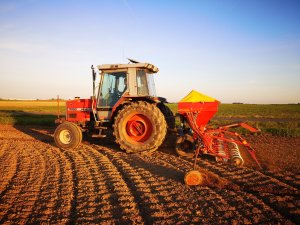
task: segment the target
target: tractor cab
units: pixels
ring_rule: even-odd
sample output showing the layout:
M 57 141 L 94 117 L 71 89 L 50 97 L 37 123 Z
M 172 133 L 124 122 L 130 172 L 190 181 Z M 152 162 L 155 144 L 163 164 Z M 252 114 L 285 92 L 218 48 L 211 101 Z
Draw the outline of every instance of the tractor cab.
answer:
M 114 110 L 118 105 L 131 98 L 147 98 L 154 99 L 156 96 L 153 75 L 158 72 L 158 68 L 151 64 L 147 63 L 140 63 L 133 61 L 135 63 L 125 64 L 109 64 L 99 65 L 98 69 L 100 73 L 100 79 L 96 105 L 97 109 L 97 115 L 99 120 L 110 120 L 112 114 Z

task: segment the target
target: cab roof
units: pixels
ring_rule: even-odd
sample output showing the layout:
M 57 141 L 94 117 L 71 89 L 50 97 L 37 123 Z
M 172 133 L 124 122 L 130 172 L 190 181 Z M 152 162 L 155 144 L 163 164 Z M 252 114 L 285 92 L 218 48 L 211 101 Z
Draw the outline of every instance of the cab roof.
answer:
M 137 62 L 139 63 L 122 64 L 105 64 L 99 65 L 97 66 L 99 70 L 103 71 L 108 70 L 118 70 L 132 68 L 136 68 L 145 69 L 150 70 L 148 71 L 152 73 L 156 73 L 160 70 L 158 68 L 153 65 L 149 63 L 143 63 Z

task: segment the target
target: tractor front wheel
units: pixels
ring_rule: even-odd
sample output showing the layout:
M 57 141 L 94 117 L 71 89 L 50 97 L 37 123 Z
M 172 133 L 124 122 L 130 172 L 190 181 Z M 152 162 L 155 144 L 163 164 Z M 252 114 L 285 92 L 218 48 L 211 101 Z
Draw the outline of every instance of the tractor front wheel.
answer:
M 73 149 L 75 148 L 81 143 L 82 139 L 82 133 L 80 129 L 76 124 L 68 122 L 64 122 L 57 127 L 54 133 L 54 139 L 56 144 L 59 148 L 68 149 Z
M 120 145 L 121 149 L 125 150 L 127 152 L 155 151 L 162 143 L 166 135 L 167 125 L 164 116 L 160 110 L 153 104 L 148 103 L 146 102 L 140 101 L 138 102 L 134 102 L 126 106 L 121 110 L 119 112 L 115 119 L 114 125 L 113 126 L 114 130 L 114 134 L 116 138 L 116 142 Z

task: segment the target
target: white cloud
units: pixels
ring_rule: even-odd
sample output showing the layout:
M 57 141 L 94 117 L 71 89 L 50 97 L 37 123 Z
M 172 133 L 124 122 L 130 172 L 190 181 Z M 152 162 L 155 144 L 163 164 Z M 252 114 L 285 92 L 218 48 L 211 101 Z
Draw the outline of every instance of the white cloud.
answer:
M 16 26 L 11 23 L 1 23 L 0 26 L 0 32 L 5 32 L 9 30 L 11 30 L 15 28 L 15 27 Z
M 17 52 L 27 53 L 38 52 L 44 52 L 48 49 L 47 46 L 35 43 L 28 42 L 24 41 L 6 40 L 1 40 L 0 38 L 0 50 L 7 50 Z

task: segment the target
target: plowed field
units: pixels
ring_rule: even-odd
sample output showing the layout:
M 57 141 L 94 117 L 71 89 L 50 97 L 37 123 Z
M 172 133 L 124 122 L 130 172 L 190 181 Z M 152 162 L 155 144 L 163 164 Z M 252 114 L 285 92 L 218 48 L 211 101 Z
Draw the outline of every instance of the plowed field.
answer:
M 204 159 L 198 162 L 199 168 L 205 175 L 205 186 L 189 187 L 183 183 L 184 174 L 192 168 L 192 160 L 185 158 L 180 158 L 172 153 L 172 145 L 167 143 L 158 151 L 151 155 L 141 154 L 127 154 L 122 152 L 114 142 L 108 140 L 92 141 L 84 141 L 77 150 L 63 150 L 55 147 L 52 137 L 53 129 L 17 127 L 1 125 L 0 133 L 0 224 L 75 224 L 176 224 L 201 224 L 299 224 L 300 218 L 300 194 L 299 153 L 299 139 L 274 138 L 270 137 L 265 140 L 260 137 L 251 139 L 253 146 L 257 149 L 259 160 L 263 160 L 263 170 L 258 170 L 252 162 L 246 156 L 246 166 L 242 168 L 233 167 L 227 164 L 216 163 L 212 160 Z M 288 166 L 277 166 L 283 161 Z M 269 157 L 273 160 L 268 161 L 264 160 Z

